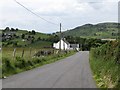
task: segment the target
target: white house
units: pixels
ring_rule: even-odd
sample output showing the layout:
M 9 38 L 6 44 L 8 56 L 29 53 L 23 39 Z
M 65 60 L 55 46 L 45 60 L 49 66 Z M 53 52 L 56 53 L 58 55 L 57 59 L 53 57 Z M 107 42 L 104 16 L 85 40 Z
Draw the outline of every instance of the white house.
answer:
M 69 42 L 68 42 L 64 39 L 62 39 L 58 42 L 53 44 L 53 46 L 55 49 L 68 50 L 70 49 L 70 45 Z
M 71 44 L 64 39 L 62 39 L 58 42 L 53 44 L 53 48 L 57 49 L 66 50 L 78 50 L 79 52 L 79 44 Z

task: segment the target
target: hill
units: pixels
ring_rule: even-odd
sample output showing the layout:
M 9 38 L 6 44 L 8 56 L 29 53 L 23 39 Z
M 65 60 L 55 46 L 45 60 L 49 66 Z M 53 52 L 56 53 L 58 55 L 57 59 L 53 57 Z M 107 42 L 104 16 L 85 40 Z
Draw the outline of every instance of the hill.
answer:
M 32 31 L 22 30 L 11 28 L 11 29 L 8 27 L 7 26 L 4 30 L 0 30 L 1 34 L 0 32 L 0 35 L 2 35 L 2 46 L 5 47 L 27 47 L 25 46 L 30 47 L 40 47 L 38 48 L 42 47 L 40 48 L 46 47 L 50 47 L 52 43 L 53 42 L 48 41 L 47 39 L 51 37 L 51 36 L 50 34 L 46 34 L 38 32 L 35 32 L 33 29 Z
M 95 25 L 91 24 L 86 24 L 82 26 L 79 26 L 73 29 L 63 32 L 63 35 L 66 36 L 75 36 L 79 37 L 92 38 L 96 38 L 100 39 L 107 38 L 114 38 L 112 39 L 116 38 L 116 37 L 118 34 L 117 35 L 118 31 L 118 23 L 100 23 Z
M 7 27 L 3 30 L 0 30 L 0 35 L 2 35 L 2 43 L 1 41 L 0 45 L 2 44 L 3 47 L 30 47 L 47 48 L 51 48 L 53 43 L 58 41 L 59 39 L 59 33 L 47 34 L 42 33 L 38 32 L 37 32 L 34 30 L 30 31 L 17 29 Z M 73 29 L 63 32 L 63 34 L 67 41 L 73 43 L 80 43 L 84 44 L 85 41 L 85 40 L 81 38 L 87 38 L 104 39 L 109 38 L 113 39 L 117 37 L 118 33 L 118 23 L 100 23 L 95 25 L 91 24 L 86 24 L 82 26 L 77 27 Z M 79 41 L 78 39 L 79 37 Z M 83 40 L 84 42 L 82 42 Z M 72 37 L 69 37 L 70 36 Z M 78 38 L 75 38 L 76 37 Z

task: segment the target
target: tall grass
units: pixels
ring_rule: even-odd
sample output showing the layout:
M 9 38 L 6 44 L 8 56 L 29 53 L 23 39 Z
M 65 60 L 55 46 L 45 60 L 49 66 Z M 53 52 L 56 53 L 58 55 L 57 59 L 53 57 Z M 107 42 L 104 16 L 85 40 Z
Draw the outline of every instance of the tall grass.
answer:
M 90 61 L 91 67 L 93 71 L 94 77 L 97 83 L 98 87 L 105 88 L 120 88 L 120 64 L 118 58 L 120 58 L 120 56 L 117 56 L 119 52 L 118 51 L 118 42 L 109 42 L 109 43 L 104 45 L 100 47 L 95 49 L 91 49 L 90 54 Z
M 22 57 L 22 52 L 24 49 L 24 56 L 23 57 L 28 60 L 30 58 L 37 52 L 42 49 L 34 48 L 16 48 L 15 58 L 16 57 Z M 15 48 L 2 48 L 2 57 L 5 58 L 3 57 L 13 59 L 14 57 L 13 58 L 13 53 Z
M 7 76 L 8 76 L 19 73 L 23 71 L 29 70 L 34 68 L 37 67 L 42 66 L 42 65 L 51 63 L 66 57 L 71 55 L 75 53 L 75 51 L 70 51 L 66 53 L 61 53 L 55 54 L 44 56 L 36 57 L 34 56 L 35 52 L 39 51 L 39 49 L 32 49 L 31 51 L 31 55 L 30 52 L 29 48 L 24 48 L 24 55 L 22 58 L 22 52 L 23 48 L 18 48 L 16 49 L 16 53 L 15 57 L 13 57 L 13 53 L 14 49 L 13 48 L 7 49 L 9 48 L 3 48 L 2 65 L 2 77 Z
M 0 77 L 2 77 L 2 51 L 0 51 Z

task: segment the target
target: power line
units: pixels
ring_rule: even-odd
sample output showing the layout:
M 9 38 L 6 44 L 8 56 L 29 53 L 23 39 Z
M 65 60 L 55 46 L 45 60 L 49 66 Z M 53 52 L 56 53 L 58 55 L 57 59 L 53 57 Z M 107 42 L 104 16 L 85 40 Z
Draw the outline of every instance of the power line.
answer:
M 24 8 L 28 11 L 30 12 L 39 18 L 45 21 L 54 25 L 57 25 L 58 27 L 59 24 L 54 23 L 45 19 L 32 11 L 19 2 L 16 0 L 14 0 L 15 2 Z
M 67 30 L 62 26 L 60 27 L 64 30 Z
M 43 20 L 54 25 L 59 26 L 59 24 L 54 23 L 45 19 L 32 11 L 19 2 L 16 0 L 14 0 L 14 1 L 25 9 L 34 15 Z M 90 4 L 99 3 L 104 3 L 102 2 L 78 2 L 81 3 L 92 3 Z M 66 29 L 62 26 L 61 28 L 65 30 Z

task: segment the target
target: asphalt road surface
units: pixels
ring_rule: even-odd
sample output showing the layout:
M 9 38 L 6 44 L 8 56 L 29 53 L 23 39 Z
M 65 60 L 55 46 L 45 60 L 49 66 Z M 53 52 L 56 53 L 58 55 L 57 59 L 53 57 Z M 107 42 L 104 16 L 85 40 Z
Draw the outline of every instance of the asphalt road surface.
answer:
M 45 65 L 41 67 L 28 71 L 15 75 L 11 76 L 6 79 L 2 80 L 3 88 L 96 88 L 96 85 L 92 77 L 92 75 L 89 63 L 89 52 L 85 51 L 83 52 L 79 52 L 76 54 L 72 56 L 68 57 L 67 58 L 56 62 L 51 64 Z

